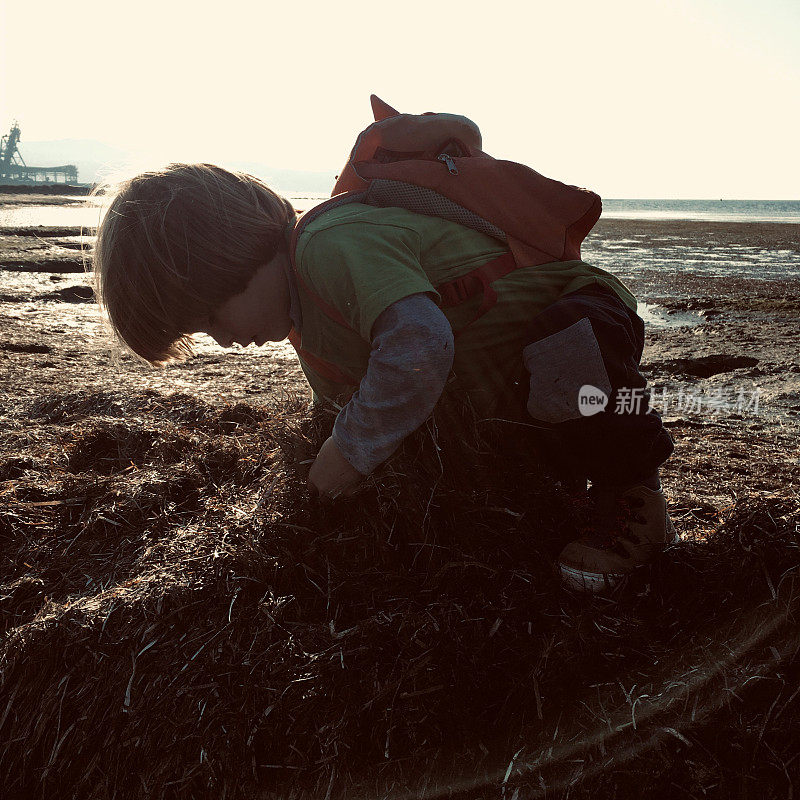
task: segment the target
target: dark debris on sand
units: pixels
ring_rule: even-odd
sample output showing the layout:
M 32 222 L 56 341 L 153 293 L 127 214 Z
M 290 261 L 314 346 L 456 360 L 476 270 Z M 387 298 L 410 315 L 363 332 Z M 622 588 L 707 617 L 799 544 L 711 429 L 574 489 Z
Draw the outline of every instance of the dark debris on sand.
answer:
M 331 428 L 333 413 L 310 415 L 301 399 L 265 406 L 209 404 L 185 394 L 64 392 L 26 401 L 3 420 L 0 456 L 0 621 L 0 767 L 6 797 L 76 798 L 483 797 L 787 796 L 798 767 L 800 728 L 797 613 L 800 503 L 792 490 L 742 497 L 728 508 L 697 505 L 675 518 L 684 540 L 610 597 L 580 598 L 561 588 L 551 565 L 585 512 L 579 495 L 542 468 L 526 427 L 476 419 L 466 409 L 440 406 L 432 418 L 355 498 L 325 505 L 310 499 L 304 482 L 308 463 Z

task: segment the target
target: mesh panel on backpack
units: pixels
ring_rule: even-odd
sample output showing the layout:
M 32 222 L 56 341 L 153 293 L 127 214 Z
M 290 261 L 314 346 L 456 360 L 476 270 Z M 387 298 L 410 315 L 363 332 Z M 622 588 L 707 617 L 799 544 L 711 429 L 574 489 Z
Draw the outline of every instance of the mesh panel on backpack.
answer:
M 433 190 L 399 181 L 380 179 L 373 179 L 365 196 L 360 202 L 378 207 L 399 207 L 414 212 L 445 219 L 460 224 L 496 238 L 504 242 L 507 240 L 506 234 L 497 226 Z

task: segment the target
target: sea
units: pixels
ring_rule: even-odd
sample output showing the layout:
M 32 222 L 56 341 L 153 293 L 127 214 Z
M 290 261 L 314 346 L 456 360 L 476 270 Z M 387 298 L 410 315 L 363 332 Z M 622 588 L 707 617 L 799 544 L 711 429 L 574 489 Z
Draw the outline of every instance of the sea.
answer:
M 684 220 L 734 222 L 761 222 L 800 223 L 800 201 L 768 200 L 722 200 L 666 199 L 603 199 L 603 217 L 619 219 L 654 220 Z

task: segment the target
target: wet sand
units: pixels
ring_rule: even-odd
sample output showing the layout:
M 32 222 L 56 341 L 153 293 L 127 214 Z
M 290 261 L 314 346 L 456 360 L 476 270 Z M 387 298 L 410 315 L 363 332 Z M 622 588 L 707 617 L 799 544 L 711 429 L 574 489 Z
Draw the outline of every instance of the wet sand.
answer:
M 602 219 L 585 243 L 584 259 L 616 272 L 638 296 L 648 325 L 642 365 L 653 389 L 653 401 L 676 439 L 676 452 L 664 468 L 665 483 L 677 505 L 695 496 L 723 505 L 745 490 L 770 491 L 796 484 L 800 471 L 797 443 L 800 428 L 800 276 L 794 273 L 800 247 L 800 226 L 791 224 L 670 221 L 637 221 Z M 84 271 L 92 242 L 76 228 L 3 228 L 0 234 L 0 382 L 6 409 L 48 393 L 94 390 L 188 392 L 208 402 L 266 401 L 287 392 L 305 391 L 304 380 L 288 343 L 225 351 L 206 339 L 197 358 L 183 365 L 156 370 L 119 351 L 104 328 Z M 668 246 L 719 253 L 733 246 L 789 254 L 785 277 L 761 279 L 750 274 L 719 275 L 703 268 L 692 270 L 647 266 L 635 270 L 627 260 L 650 244 L 654 250 Z M 697 475 L 688 485 L 683 478 L 688 464 Z M 619 270 L 612 269 L 608 256 L 618 253 Z

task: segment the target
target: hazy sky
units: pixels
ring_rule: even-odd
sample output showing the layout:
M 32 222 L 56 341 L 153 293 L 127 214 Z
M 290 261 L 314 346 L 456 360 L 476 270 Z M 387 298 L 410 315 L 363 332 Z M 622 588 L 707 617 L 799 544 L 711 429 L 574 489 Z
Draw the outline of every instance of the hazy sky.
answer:
M 228 162 L 250 160 L 292 169 L 339 169 L 358 131 L 370 122 L 368 95 L 373 91 L 404 112 L 443 111 L 466 114 L 481 126 L 486 152 L 526 163 L 549 176 L 595 189 L 606 197 L 695 197 L 800 199 L 800 4 L 799 0 L 550 0 L 543 2 L 442 3 L 435 0 L 373 3 L 348 0 L 285 2 L 149 2 L 0 0 L 0 127 L 4 133 L 16 118 L 27 141 L 85 137 L 143 151 L 147 159 Z

